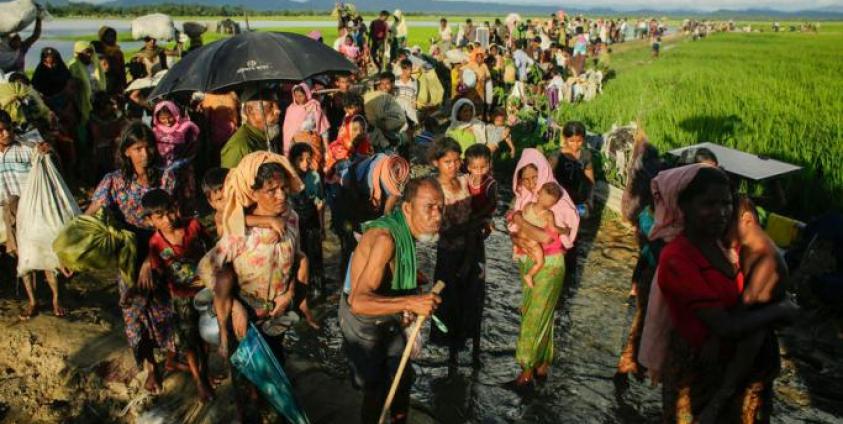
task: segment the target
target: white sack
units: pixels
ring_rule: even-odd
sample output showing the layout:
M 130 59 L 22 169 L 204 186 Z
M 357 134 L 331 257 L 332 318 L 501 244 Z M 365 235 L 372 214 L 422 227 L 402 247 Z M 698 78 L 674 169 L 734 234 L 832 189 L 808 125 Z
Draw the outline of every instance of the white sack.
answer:
M 61 265 L 51 245 L 68 220 L 81 213 L 70 190 L 63 180 L 49 156 L 36 151 L 33 156 L 33 164 L 18 204 L 16 229 L 18 249 L 18 263 L 17 268 L 19 276 L 35 270 L 55 270 Z
M 133 39 L 138 40 L 148 36 L 160 40 L 168 41 L 174 39 L 175 29 L 173 21 L 170 16 L 163 14 L 151 14 L 136 18 L 131 22 L 132 35 Z
M 0 10 L 3 10 L 0 14 L 0 34 L 14 33 L 22 31 L 34 22 L 40 13 L 43 20 L 49 18 L 45 8 L 36 4 L 33 0 L 15 0 L 7 2 L 0 2 Z

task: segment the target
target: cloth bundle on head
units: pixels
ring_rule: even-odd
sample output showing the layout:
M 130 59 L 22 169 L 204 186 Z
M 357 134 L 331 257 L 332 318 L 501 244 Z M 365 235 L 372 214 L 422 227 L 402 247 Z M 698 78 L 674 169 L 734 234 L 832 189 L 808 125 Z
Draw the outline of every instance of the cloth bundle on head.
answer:
M 244 209 L 253 206 L 255 202 L 253 186 L 258 170 L 262 164 L 275 163 L 280 164 L 287 174 L 287 179 L 290 193 L 298 193 L 303 189 L 304 185 L 286 157 L 266 151 L 257 151 L 243 157 L 237 167 L 230 170 L 225 180 L 224 188 L 223 229 L 223 235 L 245 235 L 245 214 Z
M 93 50 L 91 46 L 90 42 L 84 41 L 76 41 L 73 46 L 73 54 L 76 55 L 84 52 L 87 50 Z
M 396 9 L 394 13 L 394 17 L 398 18 L 398 22 L 396 26 L 396 37 L 402 38 L 406 38 L 408 35 L 408 29 L 406 21 L 402 11 Z
M 541 152 L 533 148 L 528 148 L 523 151 L 513 175 L 513 193 L 515 193 L 515 203 L 512 211 L 522 211 L 528 203 L 534 202 L 538 199 L 537 191 L 545 184 L 549 182 L 557 183 L 549 163 Z M 551 209 L 554 215 L 557 226 L 571 228 L 568 234 L 559 234 L 562 244 L 567 250 L 572 247 L 577 235 L 579 223 L 579 215 L 575 205 L 566 190 L 562 189 L 563 195 Z M 534 193 L 522 187 L 519 182 L 519 174 L 523 168 L 530 165 L 537 168 L 537 182 Z M 510 230 L 513 231 L 513 227 L 510 223 Z

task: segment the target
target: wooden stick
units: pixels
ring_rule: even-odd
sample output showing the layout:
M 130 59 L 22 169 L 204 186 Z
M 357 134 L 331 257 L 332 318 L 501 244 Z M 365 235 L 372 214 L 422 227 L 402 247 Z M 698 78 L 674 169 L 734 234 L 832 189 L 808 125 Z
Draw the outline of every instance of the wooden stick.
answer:
M 405 368 L 409 360 L 415 341 L 419 334 L 424 321 L 429 317 L 422 315 L 417 317 L 408 339 L 395 376 L 381 413 L 379 420 L 379 424 L 384 424 L 389 410 L 394 399 L 396 393 Z M 439 295 L 445 286 L 445 283 L 438 280 L 430 292 Z

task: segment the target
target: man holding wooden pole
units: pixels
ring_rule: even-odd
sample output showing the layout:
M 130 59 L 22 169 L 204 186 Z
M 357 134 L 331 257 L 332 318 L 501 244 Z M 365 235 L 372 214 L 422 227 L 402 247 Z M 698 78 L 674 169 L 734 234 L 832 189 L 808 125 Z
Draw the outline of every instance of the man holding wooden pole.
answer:
M 436 241 L 441 223 L 444 204 L 444 195 L 438 181 L 432 178 L 418 178 L 410 181 L 405 188 L 403 202 L 393 213 L 363 225 L 364 233 L 352 255 L 345 281 L 339 311 L 341 329 L 355 386 L 365 390 L 360 419 L 366 424 L 377 422 L 392 381 L 397 373 L 407 340 L 404 329 L 415 316 L 430 316 L 441 300 L 435 293 L 420 294 L 417 279 L 416 241 L 431 243 Z M 412 367 L 406 367 L 391 407 L 391 423 L 406 423 L 412 380 Z

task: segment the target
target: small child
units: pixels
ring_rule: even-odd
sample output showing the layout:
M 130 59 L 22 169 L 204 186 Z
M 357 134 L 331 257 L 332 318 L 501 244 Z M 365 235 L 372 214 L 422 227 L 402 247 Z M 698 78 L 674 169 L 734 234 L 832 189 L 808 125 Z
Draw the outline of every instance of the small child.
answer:
M 353 159 L 358 156 L 371 156 L 374 152 L 368 137 L 366 119 L 361 115 L 356 115 L 344 122 L 337 140 L 331 143 L 328 148 L 328 153 L 324 171 L 327 183 L 337 183 L 341 173 L 336 169 L 336 165 L 341 162 Z
M 177 180 L 173 195 L 179 200 L 179 205 L 184 216 L 192 216 L 195 212 L 196 188 L 196 179 L 192 161 L 197 153 L 199 137 L 199 129 L 197 125 L 182 115 L 176 104 L 170 101 L 164 101 L 157 104 L 153 113 L 153 129 L 156 139 L 156 148 L 164 162 L 164 167 L 173 169 Z
M 216 234 L 217 239 L 222 238 L 222 216 L 224 205 L 224 193 L 223 186 L 229 169 L 223 168 L 212 168 L 205 173 L 202 183 L 202 189 L 208 203 L 213 210 L 212 219 L 205 219 L 203 226 L 208 229 L 211 233 Z
M 652 44 L 652 56 L 656 58 L 658 58 L 661 44 L 661 40 L 662 41 L 660 36 L 657 37 L 656 36 Z
M 553 182 L 548 182 L 539 189 L 537 201 L 527 204 L 523 211 L 523 218 L 529 223 L 537 227 L 545 229 L 553 239 L 551 242 L 543 245 L 537 241 L 529 238 L 520 233 L 515 247 L 520 248 L 527 252 L 535 262 L 524 277 L 524 281 L 531 289 L 534 285 L 533 278 L 543 267 L 545 254 L 561 251 L 562 247 L 560 236 L 565 231 L 555 225 L 555 217 L 551 209 L 563 196 L 562 187 Z
M 153 189 L 142 197 L 141 202 L 146 218 L 155 231 L 149 241 L 148 261 L 156 281 L 166 281 L 173 307 L 174 330 L 177 351 L 183 352 L 186 356 L 188 368 L 194 380 L 200 399 L 205 403 L 213 398 L 212 392 L 207 382 L 204 369 L 198 355 L 202 346 L 198 328 L 198 314 L 192 305 L 193 297 L 203 288 L 196 271 L 199 262 L 213 242 L 197 219 L 182 220 L 174 201 L 168 193 L 161 189 Z
M 491 233 L 492 227 L 491 220 L 497 206 L 498 194 L 497 183 L 492 175 L 492 151 L 484 144 L 475 144 L 466 149 L 465 156 L 468 173 L 468 188 L 471 196 L 472 212 L 471 222 L 483 222 L 482 233 L 484 239 Z
M 198 144 L 199 130 L 198 126 L 187 118 L 182 116 L 178 107 L 172 101 L 163 101 L 155 106 L 153 117 L 153 128 L 156 138 L 156 147 L 166 166 L 170 166 L 174 161 L 191 158 L 195 155 Z
M 322 242 L 324 238 L 324 212 L 325 198 L 320 179 L 318 174 L 307 167 L 312 154 L 312 148 L 307 144 L 299 143 L 292 146 L 290 153 L 290 161 L 304 183 L 305 188 L 302 192 L 291 195 L 291 202 L 295 211 L 299 218 L 299 231 L 302 250 L 309 260 L 310 278 L 314 293 L 314 297 L 319 297 L 320 292 L 324 291 L 324 285 L 322 272 L 323 268 L 323 261 Z M 312 321 L 312 318 L 308 317 L 308 322 Z
M 413 65 L 409 59 L 405 59 L 400 62 L 401 73 L 395 83 L 395 89 L 396 99 L 404 111 L 408 119 L 411 123 L 411 127 L 419 123 L 416 105 L 419 89 L 418 82 L 412 76 Z
M 492 125 L 486 125 L 487 143 L 492 155 L 497 151 L 501 142 L 506 142 L 511 158 L 515 159 L 515 147 L 511 135 L 511 130 L 507 123 L 507 114 L 504 110 L 498 109 L 492 114 Z
M 747 310 L 784 301 L 786 293 L 787 266 L 783 257 L 758 221 L 755 205 L 748 197 L 742 196 L 738 198 L 736 219 L 730 229 L 727 242 L 732 245 L 730 251 L 737 253 L 732 260 L 738 263 L 744 276 L 745 287 L 737 310 Z M 748 395 L 738 390 L 743 386 L 746 392 L 757 393 L 760 398 L 762 415 L 769 414 L 771 398 L 773 380 L 777 375 L 777 365 L 779 352 L 777 340 L 772 325 L 750 333 L 735 344 L 734 349 L 736 353 L 724 367 L 724 376 L 712 399 L 700 413 L 698 421 L 705 424 L 718 422 L 720 411 L 736 396 L 743 397 Z M 719 337 L 710 337 L 702 351 L 720 352 L 722 342 Z

